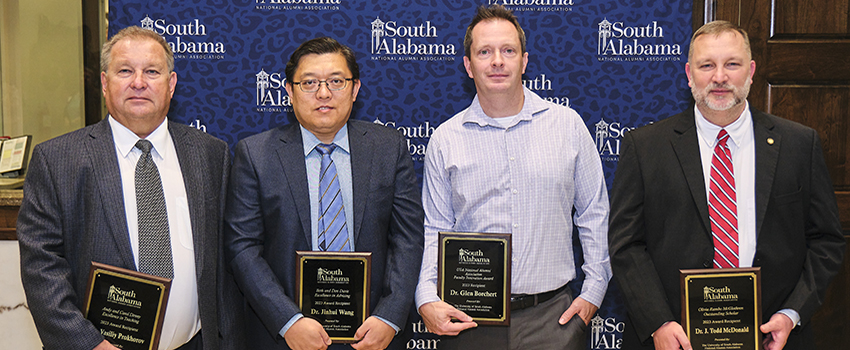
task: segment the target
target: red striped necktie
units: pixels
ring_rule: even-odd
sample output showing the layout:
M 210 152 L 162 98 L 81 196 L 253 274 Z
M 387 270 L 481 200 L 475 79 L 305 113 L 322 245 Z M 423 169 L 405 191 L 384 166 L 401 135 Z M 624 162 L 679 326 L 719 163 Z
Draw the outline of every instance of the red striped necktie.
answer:
M 718 134 L 711 165 L 709 195 L 708 203 L 714 247 L 714 268 L 734 268 L 739 267 L 738 250 L 739 252 L 736 190 L 731 152 L 727 144 L 729 136 L 724 128 Z

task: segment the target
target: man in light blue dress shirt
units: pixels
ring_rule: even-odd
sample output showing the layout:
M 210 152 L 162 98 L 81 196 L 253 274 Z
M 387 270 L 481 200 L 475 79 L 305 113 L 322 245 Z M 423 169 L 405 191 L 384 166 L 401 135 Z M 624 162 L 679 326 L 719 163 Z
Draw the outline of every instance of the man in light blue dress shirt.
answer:
M 464 65 L 478 92 L 470 106 L 435 129 L 426 153 L 422 204 L 425 209 L 425 252 L 416 295 L 416 304 L 428 330 L 441 335 L 440 349 L 586 349 L 586 326 L 602 302 L 611 276 L 607 247 L 608 197 L 600 160 L 590 134 L 580 116 L 572 109 L 545 101 L 529 90 L 523 88 L 521 80 L 528 61 L 524 34 L 513 14 L 502 6 L 480 7 L 466 33 Z M 437 294 L 437 236 L 439 231 L 502 233 L 512 234 L 511 327 L 479 326 L 467 315 L 440 299 Z M 582 269 L 586 275 L 579 296 L 573 297 L 565 284 L 576 278 L 572 239 L 574 226 L 578 228 L 584 259 Z

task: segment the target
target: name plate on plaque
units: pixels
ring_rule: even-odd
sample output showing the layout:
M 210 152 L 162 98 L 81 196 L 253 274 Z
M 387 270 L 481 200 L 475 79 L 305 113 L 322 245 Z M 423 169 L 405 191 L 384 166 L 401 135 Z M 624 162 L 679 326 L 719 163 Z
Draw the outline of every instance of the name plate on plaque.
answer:
M 85 313 L 86 317 L 99 330 L 106 340 L 119 348 L 127 350 L 154 350 L 158 348 L 159 340 L 171 283 L 169 279 L 95 262 L 92 262 L 88 282 Z
M 510 325 L 511 245 L 511 234 L 504 234 L 440 232 L 438 244 L 438 293 L 442 300 L 470 316 L 476 323 L 484 325 Z
M 371 268 L 371 252 L 335 252 L 297 251 L 296 287 L 298 292 L 297 302 L 304 316 L 318 320 L 334 343 L 354 343 L 357 339 L 353 336 L 369 315 L 369 303 Z
M 682 325 L 694 349 L 709 350 L 717 349 L 736 350 L 749 350 L 762 349 L 761 333 L 758 328 L 761 322 L 760 268 L 736 268 L 734 269 L 710 269 L 680 270 L 682 295 Z

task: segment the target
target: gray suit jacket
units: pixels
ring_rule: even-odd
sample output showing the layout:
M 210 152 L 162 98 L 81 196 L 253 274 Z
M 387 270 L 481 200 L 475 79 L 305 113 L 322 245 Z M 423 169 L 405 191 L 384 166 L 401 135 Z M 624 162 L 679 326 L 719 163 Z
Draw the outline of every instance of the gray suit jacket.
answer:
M 292 123 L 244 139 L 237 144 L 228 192 L 225 219 L 225 245 L 227 260 L 248 303 L 246 322 L 249 346 L 258 349 L 289 349 L 277 332 L 300 310 L 295 301 L 296 250 L 312 250 L 310 207 L 305 160 L 299 123 Z M 372 270 L 370 304 L 371 314 L 379 316 L 403 328 L 411 307 L 423 250 L 423 214 L 420 191 L 404 139 L 396 130 L 364 121 L 349 120 L 348 127 L 352 173 L 355 251 L 372 252 Z M 402 348 L 404 344 L 396 338 L 389 348 Z
M 629 318 L 624 336 L 624 348 L 639 348 L 641 343 L 652 345 L 651 334 L 666 321 L 680 321 L 681 311 L 679 269 L 712 268 L 713 253 L 708 208 L 693 107 L 684 112 L 651 125 L 634 130 L 626 135 L 611 193 L 611 215 L 609 229 L 609 245 L 614 275 L 625 297 Z M 813 346 L 810 319 L 822 302 L 829 282 L 841 266 L 845 242 L 842 233 L 834 194 L 817 133 L 813 129 L 751 108 L 755 141 L 756 252 L 752 266 L 761 267 L 763 323 L 781 309 L 792 308 L 800 314 L 802 326 L 794 328 L 785 349 L 809 349 Z
M 24 187 L 24 196 L 17 223 L 17 231 L 21 255 L 21 274 L 29 306 L 45 349 L 92 349 L 105 338 L 83 315 L 85 294 L 90 263 L 95 261 L 136 271 L 129 239 L 119 167 L 111 130 L 107 119 L 98 123 L 47 141 L 35 146 Z M 189 206 L 193 236 L 204 349 L 228 349 L 241 346 L 241 333 L 234 332 L 238 318 L 238 292 L 231 276 L 224 271 L 220 237 L 224 194 L 230 163 L 230 154 L 226 143 L 190 127 L 169 121 L 168 129 L 171 134 L 183 174 Z

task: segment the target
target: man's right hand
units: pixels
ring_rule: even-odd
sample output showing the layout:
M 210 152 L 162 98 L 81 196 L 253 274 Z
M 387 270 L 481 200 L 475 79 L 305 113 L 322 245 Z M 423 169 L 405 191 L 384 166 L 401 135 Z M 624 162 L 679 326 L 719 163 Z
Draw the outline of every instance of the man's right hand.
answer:
M 121 350 L 114 346 L 106 340 L 103 340 L 101 343 L 96 346 L 93 350 Z
M 654 344 L 656 350 L 676 350 L 681 349 L 688 350 L 692 350 L 690 343 L 682 327 L 678 322 L 670 321 L 658 328 L 652 336 Z
M 428 330 L 439 335 L 449 335 L 453 336 L 457 335 L 462 331 L 470 328 L 477 327 L 477 323 L 473 322 L 472 318 L 466 314 L 443 301 L 437 301 L 424 304 L 419 308 L 419 312 Z M 459 320 L 461 322 L 452 322 L 452 318 Z
M 284 335 L 285 340 L 288 346 L 294 350 L 311 350 L 318 349 L 322 350 L 326 349 L 332 342 L 329 336 L 319 322 L 311 318 L 303 317 L 294 323 L 287 331 Z

